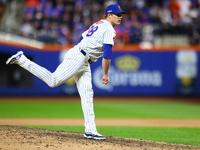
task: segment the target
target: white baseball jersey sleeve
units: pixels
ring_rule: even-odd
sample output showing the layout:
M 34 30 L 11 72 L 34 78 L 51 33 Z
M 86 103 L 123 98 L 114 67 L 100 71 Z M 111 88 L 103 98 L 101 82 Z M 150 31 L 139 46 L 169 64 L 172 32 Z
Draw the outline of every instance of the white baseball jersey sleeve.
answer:
M 98 58 L 102 56 L 103 54 L 103 44 L 109 44 L 114 45 L 114 39 L 116 35 L 116 33 L 113 27 L 109 21 L 103 19 L 99 21 L 90 26 L 90 28 L 82 34 L 83 39 L 81 41 L 78 45 L 79 45 L 81 49 L 82 49 L 89 55 L 90 59 L 94 62 L 98 60 Z

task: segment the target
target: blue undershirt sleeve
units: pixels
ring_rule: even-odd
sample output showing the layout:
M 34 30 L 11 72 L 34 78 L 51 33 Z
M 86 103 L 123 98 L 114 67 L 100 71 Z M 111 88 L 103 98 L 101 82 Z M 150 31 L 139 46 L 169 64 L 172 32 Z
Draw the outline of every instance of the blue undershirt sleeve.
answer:
M 111 59 L 112 51 L 112 45 L 108 44 L 103 44 L 104 49 L 103 58 L 107 59 Z
M 82 35 L 79 40 L 80 43 L 83 38 Z

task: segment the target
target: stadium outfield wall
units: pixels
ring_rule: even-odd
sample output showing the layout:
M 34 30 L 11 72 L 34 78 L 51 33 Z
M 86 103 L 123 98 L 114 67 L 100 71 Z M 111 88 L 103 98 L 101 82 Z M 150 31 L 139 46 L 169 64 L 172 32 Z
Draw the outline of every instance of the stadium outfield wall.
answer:
M 180 95 L 187 96 L 200 96 L 200 46 L 186 46 L 182 47 L 178 46 L 153 47 L 145 49 L 140 47 L 139 45 L 130 45 L 122 46 L 116 45 L 113 50 L 112 61 L 109 74 L 111 82 L 107 85 L 102 85 L 101 80 L 102 76 L 101 59 L 96 62 L 91 64 L 93 84 L 95 95 L 101 95 L 108 96 L 117 95 L 124 96 L 122 95 L 135 96 L 176 96 Z M 49 87 L 39 79 L 17 65 L 5 65 L 5 61 L 13 54 L 20 50 L 24 51 L 25 55 L 30 59 L 42 66 L 53 72 L 62 60 L 64 55 L 72 46 L 46 45 L 37 42 L 31 43 L 21 44 L 4 40 L 0 42 L 1 71 L 0 72 L 0 96 L 21 95 L 77 95 L 77 90 L 73 79 L 70 79 L 58 87 L 54 88 Z

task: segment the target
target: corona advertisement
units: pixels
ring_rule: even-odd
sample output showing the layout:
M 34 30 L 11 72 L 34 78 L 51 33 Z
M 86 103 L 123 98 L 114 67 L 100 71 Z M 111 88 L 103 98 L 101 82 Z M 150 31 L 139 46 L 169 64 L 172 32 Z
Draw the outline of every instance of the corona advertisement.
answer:
M 125 54 L 116 53 L 113 58 L 112 61 L 109 72 L 110 83 L 106 85 L 103 85 L 101 81 L 103 73 L 102 70 L 101 64 L 98 64 L 98 66 L 93 67 L 93 83 L 96 91 L 100 93 L 102 92 L 103 93 L 107 92 L 114 95 L 126 94 L 130 95 L 134 93 L 139 94 L 141 89 L 148 91 L 152 91 L 153 90 L 156 92 L 159 88 L 163 86 L 163 77 L 162 73 L 159 69 L 159 67 L 154 60 L 150 60 L 150 62 L 146 62 L 148 61 L 142 59 L 142 55 Z M 145 67 L 146 63 L 152 63 L 152 64 L 151 68 L 149 68 Z

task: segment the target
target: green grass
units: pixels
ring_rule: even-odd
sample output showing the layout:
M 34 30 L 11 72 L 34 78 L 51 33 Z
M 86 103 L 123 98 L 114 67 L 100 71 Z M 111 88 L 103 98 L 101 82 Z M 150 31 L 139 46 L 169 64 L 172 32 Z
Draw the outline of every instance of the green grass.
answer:
M 95 101 L 95 110 L 96 118 L 162 118 L 185 119 L 200 119 L 200 105 L 174 102 L 167 103 L 167 102 L 107 102 L 103 102 Z M 83 116 L 80 101 L 71 102 L 57 101 L 59 102 L 52 101 L 48 102 L 42 101 L 32 101 L 26 102 L 18 101 L 20 102 L 15 101 L 11 102 L 12 101 L 0 101 L 0 118 L 83 118 Z M 200 128 L 195 128 L 155 127 L 116 127 L 98 126 L 98 131 L 102 134 L 108 136 L 126 137 L 129 138 L 157 141 L 172 143 L 177 143 L 191 145 L 200 145 L 199 138 L 200 140 Z M 78 132 L 83 133 L 85 127 L 81 126 L 33 126 L 36 127 L 54 130 L 62 130 L 67 131 Z
M 12 118 L 81 118 L 83 117 L 81 108 L 81 104 L 78 102 L 40 102 L 36 101 L 38 102 L 0 102 L 0 117 L 3 118 L 11 117 Z
M 98 126 L 98 131 L 102 134 L 106 136 L 110 136 L 121 137 L 139 139 L 147 140 L 151 141 L 155 141 L 180 144 L 193 145 L 195 145 L 200 146 L 199 140 L 200 138 L 200 128 L 196 128 L 176 127 L 126 127 L 122 126 L 116 127 L 108 127 L 110 126 L 104 127 L 100 126 L 99 128 Z M 30 126 L 33 127 L 46 129 L 55 130 L 70 131 L 83 133 L 84 129 L 84 127 L 80 126 Z
M 165 102 L 159 103 L 154 102 L 150 103 L 128 102 L 123 103 L 117 102 L 95 102 L 95 112 L 97 118 L 157 118 L 192 119 L 200 119 L 200 115 L 199 111 L 200 109 L 200 105 L 181 103 L 169 103 Z M 0 117 L 3 118 L 31 118 L 82 118 L 83 116 L 80 102 L 37 102 L 39 101 L 33 102 L 0 102 Z

